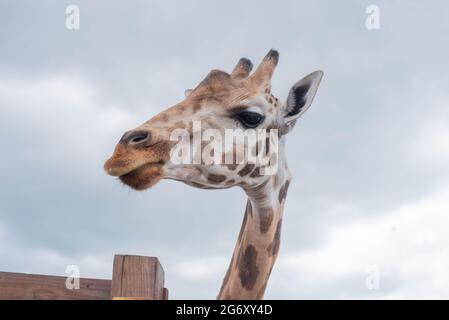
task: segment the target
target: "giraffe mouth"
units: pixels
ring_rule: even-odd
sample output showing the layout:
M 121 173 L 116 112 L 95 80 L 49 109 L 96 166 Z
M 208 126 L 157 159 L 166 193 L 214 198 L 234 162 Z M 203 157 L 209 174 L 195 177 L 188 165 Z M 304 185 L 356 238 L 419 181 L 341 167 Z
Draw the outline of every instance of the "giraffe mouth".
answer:
M 120 181 L 126 185 L 138 191 L 148 189 L 154 185 L 163 178 L 163 167 L 165 163 L 164 161 L 159 161 L 157 162 L 144 164 L 130 171 L 119 176 Z

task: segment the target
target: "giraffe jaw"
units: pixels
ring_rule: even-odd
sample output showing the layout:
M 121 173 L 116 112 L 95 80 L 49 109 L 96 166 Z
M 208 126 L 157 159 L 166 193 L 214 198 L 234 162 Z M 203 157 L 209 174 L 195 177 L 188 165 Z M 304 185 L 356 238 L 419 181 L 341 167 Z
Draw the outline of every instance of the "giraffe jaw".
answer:
M 112 176 L 117 176 L 126 185 L 136 190 L 144 190 L 156 184 L 160 179 L 164 177 L 165 167 L 169 154 L 168 144 L 164 142 L 159 142 L 151 146 L 151 148 L 136 149 L 119 143 L 116 147 L 111 157 L 104 163 L 104 168 L 107 173 Z
M 126 173 L 119 176 L 121 182 L 135 190 L 139 191 L 147 189 L 151 187 L 161 180 L 164 176 L 164 172 L 163 168 L 165 163 L 161 161 L 154 163 L 148 163 L 140 166 Z

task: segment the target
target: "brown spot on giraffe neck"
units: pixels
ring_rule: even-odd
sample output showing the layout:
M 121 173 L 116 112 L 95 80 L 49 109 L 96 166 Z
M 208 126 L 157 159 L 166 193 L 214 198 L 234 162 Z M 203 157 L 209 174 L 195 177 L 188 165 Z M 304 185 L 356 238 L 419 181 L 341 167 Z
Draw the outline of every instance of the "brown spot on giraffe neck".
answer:
M 260 171 L 260 167 L 256 167 L 256 168 L 250 175 L 251 178 L 255 178 L 261 176 Z
M 256 166 L 253 164 L 246 164 L 244 168 L 239 171 L 238 174 L 243 177 L 244 176 L 248 175 L 254 168 Z
M 239 273 L 239 277 L 241 282 L 242 287 L 248 290 L 252 290 L 257 280 L 258 276 L 260 272 L 258 268 L 256 263 L 257 259 L 257 252 L 254 246 L 250 244 L 246 248 L 243 252 L 243 248 L 240 249 L 237 265 Z
M 273 221 L 274 215 L 273 209 L 271 208 L 260 208 L 259 210 L 258 208 L 260 223 L 260 230 L 262 234 L 266 233 L 270 227 Z
M 225 175 L 213 174 L 209 174 L 208 177 L 207 177 L 210 182 L 219 183 L 220 183 L 226 180 L 226 176 Z
M 226 164 L 227 168 L 232 171 L 234 171 L 238 166 L 238 164 Z
M 287 180 L 284 185 L 280 188 L 278 200 L 279 200 L 279 203 L 283 203 L 282 202 L 286 197 L 290 182 L 291 181 Z

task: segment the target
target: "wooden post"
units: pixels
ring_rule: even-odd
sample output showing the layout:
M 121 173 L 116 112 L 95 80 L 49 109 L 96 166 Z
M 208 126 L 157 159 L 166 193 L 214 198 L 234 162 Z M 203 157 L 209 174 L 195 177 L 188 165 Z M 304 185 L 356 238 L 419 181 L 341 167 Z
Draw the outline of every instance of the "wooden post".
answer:
M 157 258 L 153 257 L 149 257 L 129 255 L 114 255 L 112 283 L 111 288 L 111 294 L 112 298 L 118 300 L 122 299 L 151 300 L 162 300 L 168 298 L 168 292 L 164 287 L 164 272 Z

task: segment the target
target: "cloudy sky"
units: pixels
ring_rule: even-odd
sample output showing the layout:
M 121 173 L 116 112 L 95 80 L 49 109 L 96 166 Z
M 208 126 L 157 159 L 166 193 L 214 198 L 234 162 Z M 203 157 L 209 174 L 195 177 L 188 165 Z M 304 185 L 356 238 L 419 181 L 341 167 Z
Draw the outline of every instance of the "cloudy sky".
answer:
M 258 62 L 272 46 L 280 51 L 280 61 L 273 79 L 273 93 L 284 100 L 291 85 L 309 72 L 320 68 L 326 73 L 313 105 L 287 139 L 288 159 L 294 178 L 286 203 L 281 250 L 266 293 L 266 298 L 449 298 L 449 57 L 449 4 L 445 1 L 274 1 L 7 1 L 0 3 L 0 176 L 0 270 L 63 275 L 67 265 L 79 265 L 82 277 L 111 278 L 113 254 L 122 253 L 158 256 L 164 268 L 171 298 L 215 298 L 235 244 L 245 205 L 245 196 L 239 188 L 217 191 L 198 190 L 173 181 L 164 181 L 146 192 L 133 192 L 103 172 L 102 167 L 122 133 L 183 98 L 184 89 L 194 87 L 213 68 L 229 70 L 242 55 Z M 68 30 L 65 25 L 65 8 L 72 3 L 80 7 L 80 30 Z M 380 7 L 380 30 L 367 30 L 365 8 L 372 3 Z M 366 286 L 378 273 L 379 287 Z

